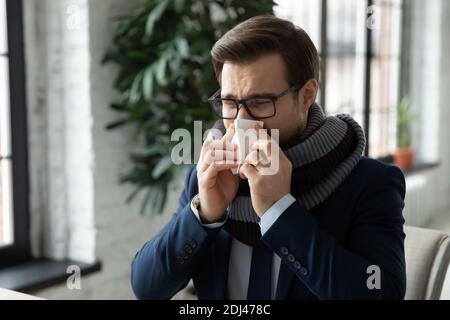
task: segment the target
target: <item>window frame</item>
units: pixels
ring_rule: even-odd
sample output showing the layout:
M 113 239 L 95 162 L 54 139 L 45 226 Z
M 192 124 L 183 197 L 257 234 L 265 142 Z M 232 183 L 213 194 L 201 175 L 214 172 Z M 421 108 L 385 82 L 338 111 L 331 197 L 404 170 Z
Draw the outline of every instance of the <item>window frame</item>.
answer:
M 11 131 L 12 187 L 13 195 L 12 199 L 14 231 L 14 243 L 0 248 L 0 287 L 23 292 L 35 291 L 54 285 L 62 283 L 67 279 L 67 267 L 73 265 L 79 266 L 82 276 L 102 270 L 101 262 L 86 263 L 70 259 L 58 260 L 47 258 L 36 258 L 31 255 L 30 229 L 29 192 L 28 144 L 26 96 L 26 80 L 24 50 L 23 7 L 23 0 L 0 0 L 6 2 L 7 22 L 7 55 L 9 68 L 10 116 Z
M 363 121 L 362 125 L 366 139 L 366 144 L 364 152 L 365 156 L 370 157 L 370 128 L 372 107 L 371 102 L 372 69 L 373 60 L 376 58 L 373 49 L 373 31 L 369 28 L 365 28 L 364 61 L 364 80 L 361 87 L 363 91 Z M 321 45 L 321 75 L 320 84 L 321 88 L 320 97 L 320 102 L 325 111 L 326 111 L 327 66 L 327 61 L 329 56 L 328 47 L 328 0 L 321 0 L 321 19 L 320 23 Z M 368 8 L 374 5 L 374 0 L 366 0 L 366 7 Z M 384 160 L 392 157 L 392 154 L 386 154 L 379 160 Z M 366 19 L 370 18 L 370 14 L 366 12 Z M 402 18 L 404 13 L 404 7 L 402 3 Z M 399 87 L 398 92 L 402 91 Z M 403 22 L 401 26 L 403 29 Z
M 25 75 L 24 50 L 23 41 L 23 21 L 22 0 L 0 0 L 6 1 L 7 39 L 8 47 L 6 57 L 8 58 L 9 74 L 11 145 L 12 189 L 13 195 L 12 199 L 13 243 L 0 247 L 0 268 L 23 262 L 31 259 L 30 241 L 28 184 L 28 161 L 27 138 L 27 115 L 26 108 Z

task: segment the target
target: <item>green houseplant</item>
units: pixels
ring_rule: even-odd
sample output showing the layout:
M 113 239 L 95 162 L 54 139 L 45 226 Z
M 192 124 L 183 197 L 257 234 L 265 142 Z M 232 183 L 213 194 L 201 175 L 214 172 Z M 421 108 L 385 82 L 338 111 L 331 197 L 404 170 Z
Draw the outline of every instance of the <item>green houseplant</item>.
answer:
M 203 120 L 203 128 L 212 126 L 215 117 L 207 105 L 207 97 L 215 91 L 218 86 L 210 59 L 210 51 L 215 42 L 228 30 L 238 23 L 256 15 L 273 14 L 274 1 L 269 0 L 249 1 L 224 0 L 220 1 L 204 0 L 200 1 L 186 0 L 147 0 L 136 11 L 120 19 L 111 46 L 104 56 L 103 63 L 111 63 L 117 65 L 119 70 L 114 86 L 121 94 L 121 100 L 110 105 L 112 109 L 122 114 L 115 122 L 108 125 L 106 129 L 113 129 L 125 125 L 131 125 L 136 129 L 133 137 L 141 147 L 129 156 L 133 165 L 131 171 L 119 178 L 121 183 L 130 183 L 136 186 L 135 191 L 131 193 L 127 200 L 132 201 L 140 191 L 146 190 L 140 213 L 148 212 L 160 213 L 164 208 L 170 186 L 177 185 L 187 168 L 173 164 L 170 157 L 171 150 L 176 143 L 170 140 L 171 134 L 175 129 L 183 128 L 193 134 L 193 120 Z
M 409 169 L 413 165 L 414 161 L 414 150 L 411 145 L 411 123 L 417 118 L 416 114 L 412 113 L 411 109 L 411 105 L 408 96 L 402 99 L 397 108 L 397 120 L 398 138 L 397 149 L 394 155 L 394 161 L 396 165 L 405 170 Z

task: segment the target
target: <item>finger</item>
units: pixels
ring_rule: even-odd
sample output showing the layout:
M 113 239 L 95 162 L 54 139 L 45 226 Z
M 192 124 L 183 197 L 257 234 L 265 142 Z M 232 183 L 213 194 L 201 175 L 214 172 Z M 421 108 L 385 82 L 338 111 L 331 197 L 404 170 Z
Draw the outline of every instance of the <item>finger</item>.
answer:
M 216 150 L 212 149 L 207 152 L 203 161 L 209 165 L 214 162 L 224 161 L 231 162 L 237 161 L 237 151 L 235 150 L 231 151 L 225 150 Z
M 244 163 L 246 162 L 256 167 L 257 170 L 259 171 L 261 167 L 269 166 L 271 162 L 270 161 L 262 151 L 257 150 L 255 151 L 251 151 L 244 161 Z
M 233 144 L 230 142 L 226 140 L 215 140 L 209 144 L 208 149 L 223 150 L 237 150 L 237 145 Z
M 203 144 L 201 149 L 200 156 L 197 168 L 198 172 L 202 172 L 206 170 L 208 166 L 212 162 L 216 160 L 233 159 L 237 157 L 237 145 L 230 143 L 228 143 L 222 139 L 218 140 L 213 140 L 205 140 L 204 144 Z M 211 155 L 207 157 L 207 155 L 211 150 L 215 151 L 219 151 L 218 158 L 211 157 Z M 236 153 L 236 156 L 231 154 L 227 153 L 228 154 L 221 159 L 221 153 L 222 155 L 224 150 L 231 151 L 232 153 Z M 222 153 L 219 152 L 222 151 Z
M 258 172 L 254 166 L 248 163 L 245 163 L 240 167 L 239 172 L 241 178 L 251 180 L 256 178 L 257 176 L 258 178 Z
M 272 148 L 276 148 L 277 146 L 275 142 L 271 139 L 260 139 L 256 141 L 255 141 L 251 147 L 251 150 L 258 150 L 264 153 L 267 157 L 268 158 L 270 157 L 272 152 Z
M 204 161 L 202 160 L 198 162 L 197 167 L 197 172 L 201 174 L 202 173 L 207 169 L 209 165 Z
M 230 163 L 213 162 L 206 170 L 201 177 L 207 180 L 216 178 L 219 173 L 226 170 L 229 170 L 238 166 L 238 162 Z
M 245 163 L 251 164 L 253 166 L 257 166 L 259 163 L 259 158 L 258 151 L 253 151 L 249 153 L 245 159 L 244 162 Z
M 271 162 L 270 157 L 265 154 L 264 152 L 260 151 L 258 151 L 258 157 L 259 163 L 263 166 L 269 166 Z
M 208 151 L 213 150 L 228 150 L 237 152 L 237 145 L 234 144 L 230 142 L 228 142 L 223 138 L 219 140 L 215 140 L 205 141 L 202 147 L 200 155 L 200 160 L 204 159 Z
M 205 140 L 200 151 L 200 157 L 199 161 L 202 161 L 206 153 L 210 148 L 210 145 L 216 140 L 210 139 L 206 139 L 208 140 Z
M 204 143 L 203 143 L 200 154 L 199 162 L 203 162 L 208 151 L 211 150 L 237 150 L 237 146 L 231 143 L 227 144 L 222 139 L 218 140 L 207 139 Z M 198 169 L 201 170 L 201 166 L 199 166 Z
M 231 141 L 235 133 L 235 127 L 233 122 L 229 127 L 226 133 L 222 139 L 223 140 L 229 143 L 231 143 Z
M 210 144 L 215 140 L 211 139 L 206 139 L 204 142 L 200 151 L 200 154 L 199 159 L 197 165 L 197 169 L 198 173 L 201 173 L 206 170 L 208 166 L 204 161 L 205 156 L 210 147 Z

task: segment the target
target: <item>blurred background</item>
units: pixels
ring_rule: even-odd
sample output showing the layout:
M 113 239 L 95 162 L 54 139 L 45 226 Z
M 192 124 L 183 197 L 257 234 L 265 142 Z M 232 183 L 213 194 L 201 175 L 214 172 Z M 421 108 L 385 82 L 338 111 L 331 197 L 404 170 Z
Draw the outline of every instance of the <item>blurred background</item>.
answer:
M 450 111 L 446 103 L 450 96 L 450 2 L 446 0 L 349 0 L 206 1 L 172 0 L 153 1 L 83 0 L 0 0 L 0 287 L 28 293 L 48 299 L 134 299 L 129 282 L 131 261 L 142 244 L 154 236 L 168 220 L 177 207 L 187 165 L 174 166 L 169 157 L 175 142 L 170 139 L 172 131 L 180 127 L 193 134 L 195 120 L 202 120 L 205 130 L 215 121 L 206 99 L 218 89 L 208 51 L 219 37 L 239 22 L 257 14 L 274 14 L 290 20 L 307 31 L 318 48 L 321 58 L 320 91 L 318 101 L 328 114 L 349 113 L 364 127 L 368 141 L 366 155 L 402 167 L 406 177 L 407 190 L 404 214 L 407 224 L 450 232 Z M 446 279 L 442 299 L 450 299 L 450 279 Z M 182 292 L 175 298 L 188 298 L 190 293 Z

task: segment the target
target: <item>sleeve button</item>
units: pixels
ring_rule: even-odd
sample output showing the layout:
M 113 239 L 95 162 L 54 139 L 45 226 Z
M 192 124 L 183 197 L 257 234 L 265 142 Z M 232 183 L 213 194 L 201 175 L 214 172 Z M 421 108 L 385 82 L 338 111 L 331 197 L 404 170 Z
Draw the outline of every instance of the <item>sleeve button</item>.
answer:
M 305 276 L 308 275 L 308 270 L 307 269 L 303 267 L 303 268 L 300 269 L 301 274 Z
M 189 256 L 188 255 L 183 249 L 180 253 L 180 256 L 184 259 L 188 259 Z
M 177 256 L 176 258 L 176 262 L 179 264 L 184 264 L 184 260 L 181 256 Z
M 195 248 L 197 246 L 197 242 L 195 240 L 191 240 L 190 239 L 189 244 L 192 248 Z

